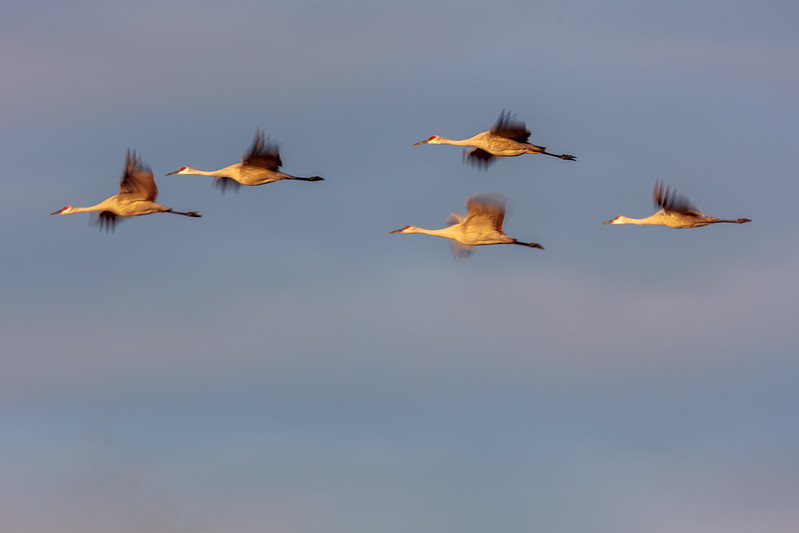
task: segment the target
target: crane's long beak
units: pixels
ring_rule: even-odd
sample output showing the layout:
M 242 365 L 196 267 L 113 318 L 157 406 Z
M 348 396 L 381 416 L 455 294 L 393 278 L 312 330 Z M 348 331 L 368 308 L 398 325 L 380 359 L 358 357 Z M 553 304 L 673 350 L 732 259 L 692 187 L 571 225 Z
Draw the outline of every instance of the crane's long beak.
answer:
M 416 145 L 424 144 L 428 143 L 428 139 L 424 140 L 413 144 Z
M 400 232 L 405 228 L 403 228 L 389 232 L 391 234 Z
M 177 171 L 170 172 L 166 174 L 165 175 L 165 176 L 177 174 L 179 171 L 180 170 L 175 170 Z
M 50 216 L 60 214 L 64 211 L 64 208 L 62 208 L 52 213 L 50 213 Z
M 612 219 L 607 221 L 602 222 L 602 224 L 610 224 L 616 219 Z

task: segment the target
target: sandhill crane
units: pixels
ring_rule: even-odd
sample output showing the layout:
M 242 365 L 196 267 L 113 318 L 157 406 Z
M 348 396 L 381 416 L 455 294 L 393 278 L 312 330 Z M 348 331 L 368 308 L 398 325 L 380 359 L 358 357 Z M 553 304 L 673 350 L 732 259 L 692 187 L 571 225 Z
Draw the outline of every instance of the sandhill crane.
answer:
M 505 213 L 505 199 L 500 195 L 492 193 L 480 193 L 468 197 L 465 203 L 469 214 L 451 213 L 447 220 L 448 227 L 432 230 L 409 225 L 389 233 L 421 233 L 451 239 L 452 251 L 455 258 L 465 258 L 471 255 L 473 246 L 500 244 L 514 244 L 543 249 L 540 244 L 522 242 L 505 235 L 502 227 Z
M 242 154 L 242 162 L 233 164 L 215 171 L 204 171 L 185 166 L 176 171 L 169 173 L 165 175 L 179 174 L 184 175 L 201 175 L 214 177 L 213 185 L 219 187 L 223 193 L 228 185 L 236 191 L 241 185 L 255 186 L 283 180 L 320 181 L 324 179 L 318 176 L 306 177 L 299 177 L 280 172 L 282 162 L 277 145 L 272 144 L 269 140 L 265 140 L 261 131 L 256 129 L 254 140 L 248 152 Z
M 574 161 L 577 157 L 567 154 L 560 155 L 547 152 L 545 147 L 534 145 L 527 142 L 531 133 L 526 127 L 524 122 L 512 120 L 509 112 L 503 111 L 496 122 L 489 131 L 482 132 L 470 138 L 462 140 L 454 140 L 434 135 L 428 139 L 414 144 L 444 144 L 474 147 L 466 153 L 466 161 L 484 169 L 496 157 L 511 157 L 526 154 L 542 154 L 560 158 L 564 160 Z
M 685 196 L 677 194 L 676 190 L 672 193 L 669 188 L 664 188 L 663 184 L 656 181 L 653 193 L 653 200 L 655 205 L 661 207 L 659 211 L 648 217 L 640 219 L 618 216 L 611 220 L 603 222 L 603 224 L 663 225 L 673 228 L 691 228 L 700 227 L 715 223 L 733 223 L 740 224 L 752 221 L 746 218 L 741 218 L 733 220 L 713 218 L 702 213 L 691 204 Z
M 127 154 L 124 172 L 121 179 L 119 193 L 94 206 L 86 207 L 66 206 L 50 215 L 63 215 L 84 212 L 98 212 L 97 222 L 102 229 L 113 229 L 117 221 L 117 217 L 125 217 L 145 215 L 154 213 L 165 212 L 194 217 L 202 217 L 196 212 L 178 212 L 155 202 L 158 192 L 151 169 L 142 164 L 141 157 L 137 158 L 136 153 L 129 150 Z

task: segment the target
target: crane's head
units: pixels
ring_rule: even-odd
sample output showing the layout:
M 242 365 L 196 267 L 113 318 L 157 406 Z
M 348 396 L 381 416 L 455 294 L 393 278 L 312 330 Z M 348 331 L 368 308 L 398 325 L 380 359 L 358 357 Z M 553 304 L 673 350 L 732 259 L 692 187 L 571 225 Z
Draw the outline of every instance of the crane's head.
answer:
M 416 231 L 416 227 L 409 225 L 397 230 L 395 230 L 390 232 L 390 234 L 397 233 L 415 233 Z
M 166 175 L 183 174 L 189 174 L 191 173 L 193 169 L 189 167 L 185 166 L 177 170 L 172 172 L 167 173 Z
M 425 144 L 443 144 L 442 142 L 442 138 L 438 136 L 434 135 L 429 138 L 425 140 L 415 143 L 414 144 L 414 145 Z
M 51 216 L 59 214 L 59 215 L 68 214 L 75 212 L 73 206 L 66 206 L 50 214 Z

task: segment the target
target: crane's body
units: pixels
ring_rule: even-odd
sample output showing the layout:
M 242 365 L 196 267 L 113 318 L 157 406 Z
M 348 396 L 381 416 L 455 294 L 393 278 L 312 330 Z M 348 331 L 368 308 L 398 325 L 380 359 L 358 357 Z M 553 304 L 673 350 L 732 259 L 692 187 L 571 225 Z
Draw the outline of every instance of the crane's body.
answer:
M 120 181 L 119 193 L 93 206 L 85 207 L 66 206 L 50 215 L 62 215 L 86 212 L 98 212 L 98 223 L 104 228 L 113 229 L 117 221 L 117 217 L 131 217 L 163 212 L 178 214 L 193 217 L 201 217 L 196 211 L 182 212 L 176 211 L 155 202 L 158 192 L 151 169 L 142 164 L 141 158 L 137 158 L 135 152 L 128 151 L 123 175 Z
M 467 161 L 480 166 L 485 166 L 491 162 L 494 157 L 513 157 L 525 154 L 544 154 L 565 160 L 574 161 L 577 157 L 567 154 L 555 154 L 547 152 L 545 147 L 532 144 L 527 142 L 531 134 L 523 122 L 512 121 L 509 113 L 503 111 L 500 115 L 498 120 L 490 130 L 482 132 L 470 138 L 461 140 L 454 140 L 435 135 L 426 140 L 414 144 L 445 144 L 458 146 L 473 147 L 466 154 Z
M 204 171 L 185 166 L 178 170 L 168 173 L 167 175 L 179 174 L 184 175 L 200 175 L 214 177 L 213 185 L 220 187 L 223 191 L 229 186 L 237 189 L 239 185 L 256 186 L 283 180 L 322 181 L 321 177 L 317 176 L 307 177 L 298 177 L 280 171 L 282 163 L 278 147 L 265 140 L 261 131 L 257 129 L 253 143 L 248 152 L 242 154 L 242 162 L 233 164 L 214 171 Z
M 659 211 L 645 218 L 639 219 L 623 216 L 619 216 L 602 224 L 610 224 L 661 225 L 679 229 L 692 228 L 705 226 L 715 223 L 733 223 L 740 224 L 752 221 L 746 218 L 732 219 L 721 219 L 705 215 L 689 202 L 687 198 L 672 191 L 668 188 L 664 188 L 661 183 L 656 182 L 653 194 L 654 205 L 661 207 Z
M 505 213 L 505 199 L 499 195 L 488 193 L 481 193 L 470 196 L 465 203 L 469 214 L 451 213 L 447 220 L 448 227 L 437 229 L 427 229 L 410 225 L 389 233 L 419 233 L 447 238 L 453 242 L 453 254 L 457 257 L 470 256 L 473 246 L 501 244 L 514 244 L 543 249 L 540 244 L 523 242 L 507 236 L 504 232 L 502 227 Z

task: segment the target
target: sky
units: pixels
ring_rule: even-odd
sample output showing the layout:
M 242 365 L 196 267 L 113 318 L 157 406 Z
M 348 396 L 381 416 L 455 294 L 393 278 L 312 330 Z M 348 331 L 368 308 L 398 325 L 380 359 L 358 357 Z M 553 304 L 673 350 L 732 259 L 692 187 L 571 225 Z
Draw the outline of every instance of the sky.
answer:
M 11 2 L 0 5 L 0 143 L 5 199 L 0 216 L 0 363 L 0 530 L 10 533 L 423 532 L 793 532 L 798 521 L 799 290 L 794 149 L 799 112 L 798 5 L 782 1 L 615 1 L 375 2 L 257 1 Z M 388 233 L 409 224 L 436 229 L 473 193 L 498 192 L 509 200 L 504 230 L 515 239 L 542 243 L 546 250 L 499 246 L 478 248 L 469 262 L 454 261 L 443 238 Z M 47 216 L 64 205 L 91 206 L 116 192 L 127 149 L 135 149 L 156 175 L 160 204 L 204 215 L 199 219 L 158 214 L 124 221 L 110 234 L 91 225 L 92 215 Z M 511 111 L 532 130 L 531 142 L 578 157 L 575 163 L 533 154 L 499 161 L 484 172 L 463 164 L 460 147 L 413 145 L 433 134 L 462 139 L 489 128 L 503 109 Z M 322 175 L 325 182 L 280 182 L 221 195 L 204 176 L 164 175 L 185 165 L 210 170 L 237 162 L 259 127 L 280 145 L 284 171 L 301 176 Z M 600 224 L 618 215 L 647 217 L 656 179 L 677 189 L 710 216 L 753 220 L 688 230 Z

